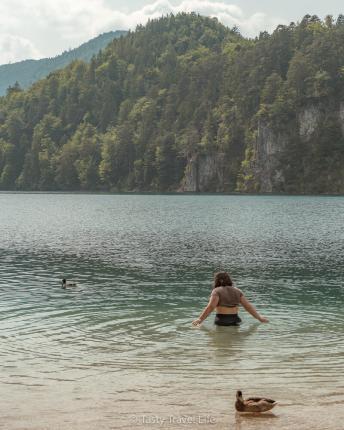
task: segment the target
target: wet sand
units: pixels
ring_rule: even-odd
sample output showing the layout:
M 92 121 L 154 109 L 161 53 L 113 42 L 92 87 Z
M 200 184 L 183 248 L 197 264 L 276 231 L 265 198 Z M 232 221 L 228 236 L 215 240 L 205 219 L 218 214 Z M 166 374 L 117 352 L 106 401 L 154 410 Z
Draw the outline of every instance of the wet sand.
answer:
M 339 430 L 343 430 L 344 412 L 343 403 L 337 405 L 315 406 L 307 406 L 293 405 L 276 407 L 274 413 L 269 412 L 259 415 L 241 414 L 231 411 L 219 416 L 201 413 L 200 415 L 189 414 L 159 415 L 148 413 L 144 415 L 137 414 L 133 415 L 126 414 L 118 416 L 107 409 L 93 407 L 89 413 L 82 412 L 82 416 L 77 416 L 79 411 L 60 413 L 56 416 L 53 411 L 40 416 L 10 416 L 2 415 L 3 422 L 0 426 L 1 429 L 12 430 L 80 430 L 139 429 L 143 430 L 162 429 L 178 429 L 185 428 L 189 430 L 215 429 L 220 430 L 267 430 Z
M 240 414 L 234 410 L 234 394 L 211 388 L 195 394 L 187 400 L 180 395 L 174 398 L 169 396 L 157 399 L 154 393 L 148 394 L 128 392 L 120 392 L 111 400 L 92 396 L 92 392 L 80 394 L 73 398 L 69 397 L 73 392 L 64 393 L 57 384 L 54 403 L 51 397 L 54 392 L 50 391 L 44 398 L 40 387 L 32 388 L 33 397 L 22 397 L 14 408 L 13 399 L 9 398 L 1 400 L 2 409 L 0 428 L 10 430 L 105 430 L 113 429 L 130 430 L 178 429 L 199 430 L 205 429 L 228 430 L 327 430 L 342 430 L 344 418 L 344 401 L 343 394 L 339 393 L 320 399 L 304 399 L 302 403 L 277 399 L 279 403 L 272 411 L 262 414 Z M 22 393 L 28 393 L 27 386 Z

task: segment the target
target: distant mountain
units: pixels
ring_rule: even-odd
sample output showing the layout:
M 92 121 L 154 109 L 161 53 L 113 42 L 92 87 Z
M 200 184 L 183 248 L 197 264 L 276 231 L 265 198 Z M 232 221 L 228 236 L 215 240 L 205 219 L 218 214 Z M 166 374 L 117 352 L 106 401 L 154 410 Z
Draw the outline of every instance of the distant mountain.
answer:
M 77 48 L 64 52 L 56 57 L 37 60 L 26 60 L 10 64 L 0 65 L 0 96 L 5 94 L 8 87 L 14 85 L 17 81 L 22 88 L 26 88 L 35 82 L 45 77 L 51 72 L 66 66 L 74 60 L 79 59 L 87 62 L 102 49 L 106 47 L 113 39 L 118 38 L 126 34 L 126 31 L 112 31 L 100 35 L 83 44 Z

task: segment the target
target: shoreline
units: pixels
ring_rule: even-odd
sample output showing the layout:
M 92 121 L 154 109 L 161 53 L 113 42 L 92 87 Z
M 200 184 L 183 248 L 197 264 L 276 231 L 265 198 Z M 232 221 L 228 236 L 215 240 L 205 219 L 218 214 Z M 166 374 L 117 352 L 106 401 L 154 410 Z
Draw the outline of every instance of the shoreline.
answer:
M 110 191 L 92 191 L 72 190 L 68 191 L 58 190 L 44 190 L 40 191 L 36 190 L 0 190 L 0 195 L 2 194 L 7 195 L 12 194 L 16 195 L 20 194 L 37 195 L 94 195 L 123 195 L 128 196 L 132 195 L 139 196 L 198 196 L 226 196 L 249 197 L 300 197 L 304 198 L 311 197 L 344 197 L 344 194 L 305 194 L 269 193 L 245 193 L 233 192 L 229 193 L 221 192 L 156 192 L 143 191 L 145 192 L 135 191 L 112 192 Z
M 33 415 L 18 415 L 14 416 L 2 414 L 2 424 L 6 430 L 59 430 L 63 428 L 67 430 L 108 430 L 112 429 L 169 430 L 185 429 L 192 430 L 227 430 L 231 429 L 242 430 L 292 430 L 325 430 L 340 430 L 344 418 L 343 402 L 339 403 L 309 406 L 310 405 L 291 404 L 279 405 L 271 412 L 260 414 L 241 414 L 233 410 L 235 406 L 229 405 L 229 411 L 218 414 L 207 411 L 203 413 L 199 412 L 191 413 L 175 410 L 169 414 L 145 411 L 134 413 L 127 411 L 117 411 L 97 406 L 82 413 L 78 407 L 74 412 L 59 410 L 33 411 Z

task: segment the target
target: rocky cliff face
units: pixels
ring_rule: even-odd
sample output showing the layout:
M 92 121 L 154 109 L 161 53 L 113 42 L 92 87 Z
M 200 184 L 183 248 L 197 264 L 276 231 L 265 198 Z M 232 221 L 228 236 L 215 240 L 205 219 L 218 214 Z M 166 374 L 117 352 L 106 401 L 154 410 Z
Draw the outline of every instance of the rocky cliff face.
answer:
M 341 125 L 342 133 L 343 137 L 344 135 L 344 102 L 342 102 L 341 104 L 340 102 L 339 113 L 339 121 Z
M 312 105 L 302 110 L 298 115 L 299 137 L 304 141 L 309 141 L 312 137 L 316 130 L 317 130 L 321 115 L 320 108 L 317 106 Z
M 185 171 L 185 175 L 180 188 L 180 191 L 185 192 L 224 192 L 228 186 L 225 173 L 226 169 L 225 155 L 221 153 L 216 154 L 210 154 L 194 155 L 189 158 Z
M 286 170 L 292 171 L 294 166 L 287 165 L 292 153 L 291 146 L 294 145 L 294 149 L 298 150 L 302 147 L 307 157 L 311 157 L 315 153 L 317 157 L 322 156 L 318 146 L 322 144 L 323 157 L 326 157 L 326 146 L 334 143 L 330 141 L 325 144 L 321 142 L 321 132 L 329 118 L 333 119 L 331 127 L 339 129 L 344 139 L 344 102 L 342 102 L 334 113 L 330 108 L 317 105 L 311 105 L 301 110 L 296 114 L 296 120 L 287 127 L 288 132 L 276 131 L 270 123 L 259 122 L 253 147 L 249 159 L 244 161 L 242 171 L 242 182 L 239 186 L 239 191 L 270 193 L 288 191 L 288 180 L 286 176 Z M 324 192 L 341 192 L 344 188 L 344 166 L 333 166 L 333 171 L 326 172 L 320 171 L 319 175 L 323 174 Z M 304 191 L 300 188 L 294 192 L 315 192 L 310 183 Z M 307 164 L 303 176 L 309 174 Z
M 258 192 L 270 193 L 278 189 L 280 189 L 284 182 L 284 178 L 283 171 L 280 165 L 280 155 L 284 150 L 288 142 L 288 137 L 284 134 L 274 132 L 267 124 L 260 122 L 258 125 L 257 136 L 254 145 L 255 162 L 253 164 L 253 175 L 258 186 Z
M 326 158 L 326 149 L 331 142 L 321 142 L 322 131 L 331 118 L 331 127 L 338 130 L 337 138 L 339 146 L 342 135 L 344 144 L 344 101 L 335 110 L 319 105 L 310 105 L 302 109 L 295 115 L 295 119 L 281 129 L 274 125 L 263 120 L 258 120 L 258 125 L 246 154 L 237 183 L 232 183 L 238 172 L 233 172 L 233 167 L 225 154 L 213 154 L 193 155 L 188 161 L 180 190 L 186 192 L 223 192 L 236 189 L 241 192 L 255 192 L 262 193 L 285 192 L 307 193 L 328 192 L 340 193 L 344 191 L 344 166 L 336 165 L 331 166 L 328 171 L 310 172 L 320 155 L 319 148 L 321 144 Z M 324 176 L 313 189 L 310 177 L 319 174 Z M 305 156 L 306 160 L 301 160 L 294 154 L 299 152 Z M 295 182 L 291 187 L 290 182 Z

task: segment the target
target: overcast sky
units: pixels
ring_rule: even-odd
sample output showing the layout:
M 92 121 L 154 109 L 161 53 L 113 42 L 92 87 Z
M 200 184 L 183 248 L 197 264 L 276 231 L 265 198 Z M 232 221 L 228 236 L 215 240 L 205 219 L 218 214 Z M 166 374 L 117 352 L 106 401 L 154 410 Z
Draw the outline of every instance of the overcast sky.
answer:
M 290 0 L 286 1 L 268 0 L 235 0 L 231 1 L 221 0 L 128 0 L 124 2 L 120 0 L 0 0 L 0 64 L 17 61 L 29 58 L 38 58 L 54 56 L 69 48 L 73 48 L 105 31 L 114 30 L 133 29 L 139 23 L 145 23 L 149 17 L 157 17 L 169 12 L 190 11 L 200 12 L 202 15 L 215 16 L 224 24 L 231 27 L 236 24 L 245 36 L 255 36 L 261 31 L 266 30 L 271 31 L 279 24 L 287 24 L 292 21 L 298 21 L 306 14 L 316 14 L 322 18 L 328 14 L 337 15 L 344 12 L 343 0 L 330 0 L 326 2 L 318 0 Z

